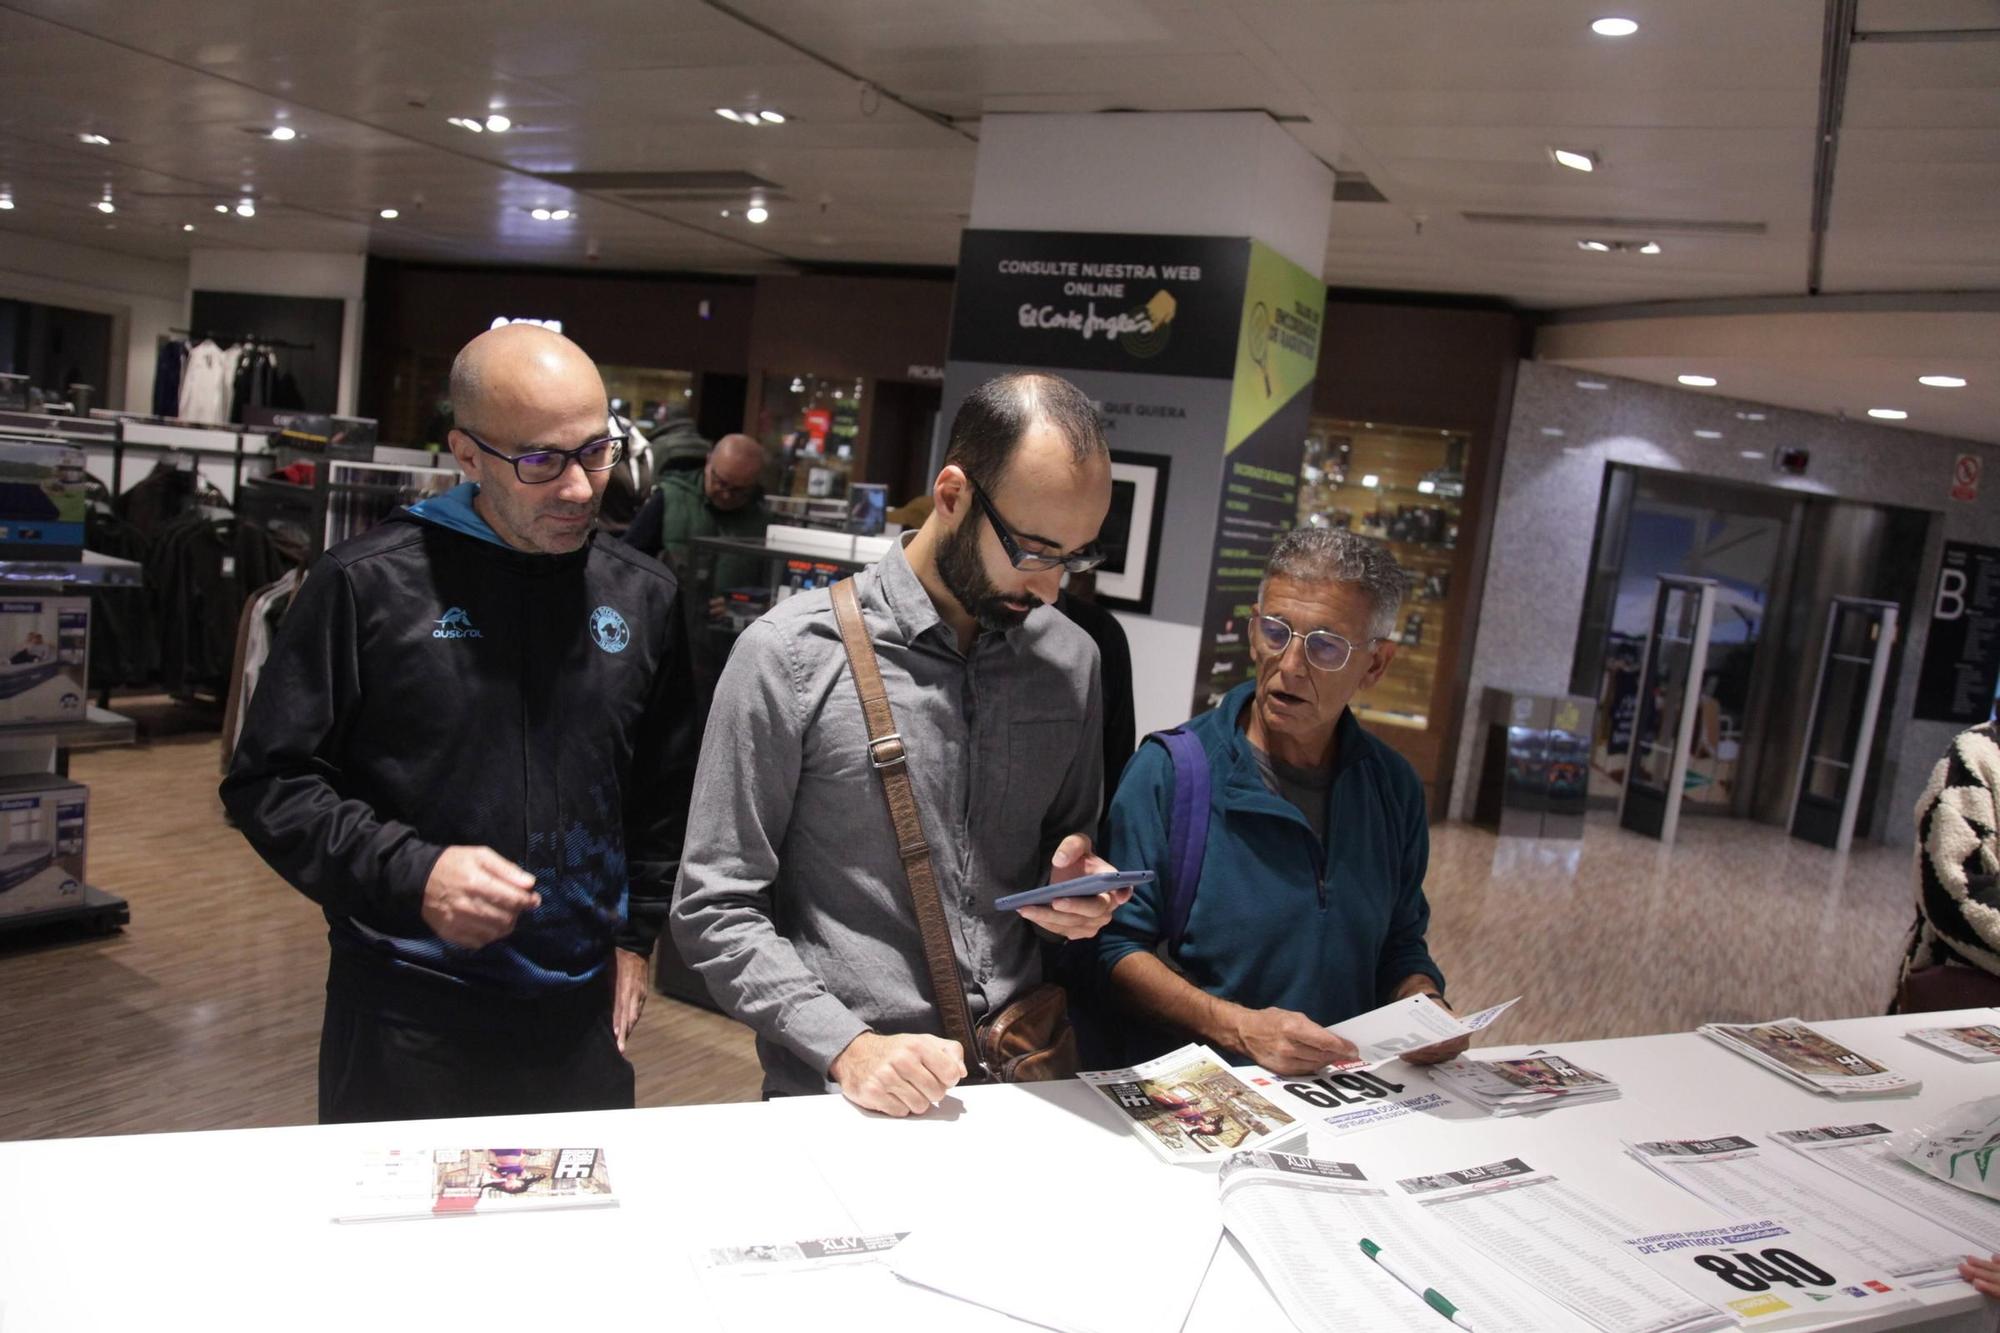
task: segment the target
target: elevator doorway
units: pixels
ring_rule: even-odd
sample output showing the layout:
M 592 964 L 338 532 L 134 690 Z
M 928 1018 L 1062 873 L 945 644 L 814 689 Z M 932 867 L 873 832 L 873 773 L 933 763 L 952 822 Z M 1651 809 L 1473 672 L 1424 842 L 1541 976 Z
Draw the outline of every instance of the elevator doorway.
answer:
M 1830 499 L 1796 491 L 1615 464 L 1606 471 L 1582 623 L 1575 648 L 1571 690 L 1599 699 L 1589 785 L 1592 805 L 1615 806 L 1633 756 L 1641 661 L 1661 576 L 1712 579 L 1715 604 L 1681 798 L 1682 815 L 1745 818 L 1783 827 L 1788 821 L 1792 782 L 1806 736 L 1819 648 L 1835 596 L 1868 597 L 1898 603 L 1906 618 L 1916 599 L 1922 554 L 1933 515 L 1919 511 Z M 1865 783 L 1858 827 L 1869 830 L 1889 711 L 1883 709 Z M 1902 669 L 1900 646 L 1890 664 L 1889 689 Z

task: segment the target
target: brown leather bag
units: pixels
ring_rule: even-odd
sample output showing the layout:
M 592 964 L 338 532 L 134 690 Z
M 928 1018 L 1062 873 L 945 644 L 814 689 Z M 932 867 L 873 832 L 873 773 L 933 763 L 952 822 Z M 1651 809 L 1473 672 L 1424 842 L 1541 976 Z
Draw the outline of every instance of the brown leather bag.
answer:
M 851 577 L 831 588 L 836 619 L 866 720 L 871 763 L 881 779 L 925 952 L 927 968 L 946 1037 L 962 1047 L 970 1081 L 981 1073 L 996 1082 L 1030 1082 L 1071 1078 L 1079 1068 L 1074 1036 L 1068 1024 L 1066 995 L 1060 986 L 1042 983 L 974 1028 L 907 766 L 907 751 L 898 733 Z

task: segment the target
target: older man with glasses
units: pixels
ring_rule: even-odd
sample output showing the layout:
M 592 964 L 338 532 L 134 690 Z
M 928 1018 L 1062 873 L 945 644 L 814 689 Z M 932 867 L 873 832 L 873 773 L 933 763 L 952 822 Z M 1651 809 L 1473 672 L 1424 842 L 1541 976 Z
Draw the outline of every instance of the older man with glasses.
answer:
M 606 480 L 622 453 L 596 367 L 572 341 L 534 326 L 509 325 L 474 338 L 453 364 L 451 449 L 468 482 L 326 552 L 313 567 L 275 638 L 221 794 L 233 819 L 272 868 L 325 911 L 331 951 L 319 1061 L 319 1117 L 328 1122 L 631 1107 L 635 1093 L 625 1040 L 646 998 L 646 964 L 676 873 L 703 709 L 691 684 L 676 582 L 667 567 L 593 531 Z
M 1249 625 L 1255 676 L 1171 737 L 1151 737 L 1127 767 L 1112 806 L 1106 855 L 1123 869 L 1157 871 L 1083 951 L 1098 973 L 1085 1030 L 1096 1037 L 1096 1059 L 1140 1058 L 1194 1038 L 1281 1074 L 1305 1073 L 1354 1056 L 1353 1047 L 1326 1027 L 1406 995 L 1426 993 L 1442 999 L 1445 979 L 1426 946 L 1428 833 L 1423 789 L 1409 763 L 1361 728 L 1348 705 L 1386 673 L 1396 653 L 1395 625 L 1409 578 L 1381 544 L 1340 530 L 1299 529 L 1280 539 L 1269 560 Z M 1405 1057 L 1433 1062 L 1463 1050 L 1462 1040 Z M 1183 777 L 1206 790 L 1177 791 Z
M 723 436 L 708 453 L 700 469 L 686 468 L 663 472 L 654 491 L 626 534 L 626 542 L 669 563 L 684 575 L 703 566 L 693 558 L 695 538 L 720 537 L 761 544 L 771 517 L 761 484 L 766 462 L 763 447 L 751 436 L 735 433 Z M 727 592 L 737 588 L 769 585 L 768 564 L 759 556 L 733 553 L 712 555 L 712 569 L 705 586 L 707 618 L 717 622 L 725 616 Z

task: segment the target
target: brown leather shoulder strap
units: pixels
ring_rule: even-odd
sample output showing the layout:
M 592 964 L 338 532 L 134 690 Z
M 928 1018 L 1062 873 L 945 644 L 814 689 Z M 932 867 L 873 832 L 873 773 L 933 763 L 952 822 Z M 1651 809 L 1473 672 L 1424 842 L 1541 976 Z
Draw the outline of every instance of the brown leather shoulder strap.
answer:
M 897 731 L 878 662 L 865 625 L 852 578 L 838 581 L 831 590 L 836 619 L 866 721 L 870 760 L 879 777 L 894 827 L 936 1002 L 947 1038 L 963 1046 L 967 1071 L 981 1068 L 970 1013 L 917 804 L 908 771 L 906 746 Z

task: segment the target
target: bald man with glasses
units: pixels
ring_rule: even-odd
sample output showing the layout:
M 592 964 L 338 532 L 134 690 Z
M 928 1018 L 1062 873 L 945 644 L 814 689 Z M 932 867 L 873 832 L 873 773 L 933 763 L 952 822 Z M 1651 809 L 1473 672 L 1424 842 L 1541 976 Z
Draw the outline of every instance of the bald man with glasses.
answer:
M 592 361 L 568 338 L 533 326 L 509 325 L 474 338 L 453 364 L 451 452 L 468 480 L 322 555 L 280 627 L 221 793 L 232 818 L 269 865 L 324 911 L 331 950 L 319 1060 L 319 1119 L 332 1122 L 630 1107 L 635 1094 L 625 1040 L 646 999 L 646 965 L 676 874 L 703 708 L 691 681 L 675 577 L 667 567 L 595 532 L 596 512 L 625 440 L 610 424 L 603 384 Z
M 1149 738 L 1128 766 L 1112 804 L 1105 854 L 1124 869 L 1157 871 L 1087 947 L 1070 950 L 1070 968 L 1086 953 L 1098 969 L 1084 1032 L 1117 1040 L 1118 1050 L 1084 1051 L 1085 1060 L 1148 1058 L 1193 1038 L 1281 1074 L 1303 1074 L 1356 1055 L 1328 1026 L 1408 995 L 1444 996 L 1444 976 L 1426 946 L 1428 833 L 1424 791 L 1409 762 L 1360 727 L 1349 705 L 1388 671 L 1397 649 L 1395 625 L 1409 578 L 1381 543 L 1340 530 L 1300 529 L 1280 539 L 1269 560 L 1249 626 L 1255 676 L 1169 738 Z M 1199 819 L 1200 859 L 1191 873 L 1176 857 L 1176 820 Z M 1404 1057 L 1423 1063 L 1448 1058 L 1464 1049 L 1463 1039 Z M 1207 792 L 1177 801 L 1183 773 L 1207 783 Z M 1199 758 L 1173 758 L 1170 745 L 1191 743 Z M 1184 917 L 1175 912 L 1176 896 L 1193 895 Z

